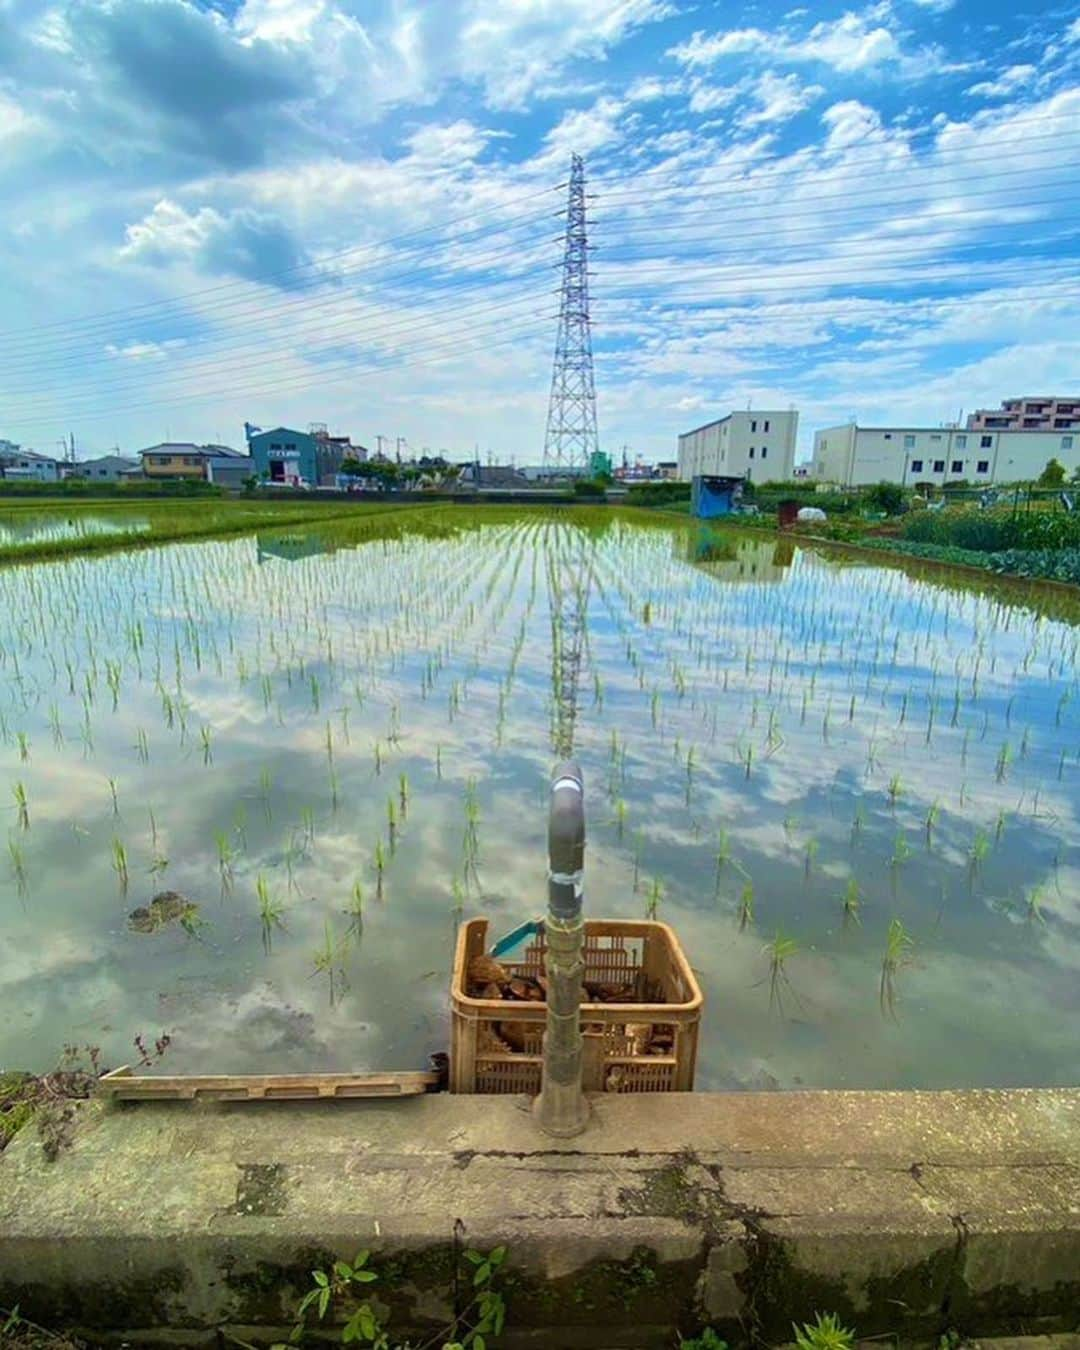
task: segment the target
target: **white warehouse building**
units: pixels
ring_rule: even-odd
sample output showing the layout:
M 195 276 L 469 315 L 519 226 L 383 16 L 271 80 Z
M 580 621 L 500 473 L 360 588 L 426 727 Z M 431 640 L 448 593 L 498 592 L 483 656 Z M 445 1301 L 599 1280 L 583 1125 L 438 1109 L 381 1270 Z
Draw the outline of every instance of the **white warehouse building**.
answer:
M 792 409 L 785 411 L 770 410 L 735 412 L 678 437 L 678 478 L 688 482 L 698 475 L 742 477 L 756 481 L 789 481 L 793 476 L 799 412 Z
M 973 484 L 1005 483 L 1037 479 L 1050 459 L 1057 458 L 1070 474 L 1080 466 L 1080 432 L 893 427 L 864 427 L 851 423 L 815 432 L 812 471 L 815 480 L 847 486 L 868 486 L 883 481 L 911 486 L 922 482 L 941 486 L 951 481 L 965 480 Z

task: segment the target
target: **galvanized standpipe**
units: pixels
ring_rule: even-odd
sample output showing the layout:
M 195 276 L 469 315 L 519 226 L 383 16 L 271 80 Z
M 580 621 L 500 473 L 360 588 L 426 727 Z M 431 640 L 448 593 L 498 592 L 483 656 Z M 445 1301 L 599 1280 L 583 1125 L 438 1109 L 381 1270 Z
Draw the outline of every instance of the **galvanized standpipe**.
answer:
M 582 998 L 584 926 L 582 908 L 585 825 L 583 779 L 578 765 L 568 761 L 557 766 L 551 786 L 548 839 L 549 858 L 548 913 L 545 926 L 547 954 L 547 1020 L 543 1046 L 542 1088 L 534 1106 L 535 1117 L 544 1133 L 564 1139 L 581 1133 L 588 1123 L 589 1107 L 582 1088 L 582 1038 L 579 1018 Z

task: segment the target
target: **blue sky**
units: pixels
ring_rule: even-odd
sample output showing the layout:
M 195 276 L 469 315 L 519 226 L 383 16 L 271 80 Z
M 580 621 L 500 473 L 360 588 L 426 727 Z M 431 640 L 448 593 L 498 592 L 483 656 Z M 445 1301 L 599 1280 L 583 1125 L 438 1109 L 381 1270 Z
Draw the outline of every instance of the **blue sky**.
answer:
M 0 0 L 0 435 L 48 452 L 71 430 L 84 453 L 137 448 L 168 436 L 240 444 L 243 424 L 324 422 L 365 442 L 404 436 L 412 448 L 538 460 L 549 384 L 565 180 L 571 151 L 585 154 L 589 176 L 599 423 L 606 449 L 671 458 L 677 433 L 736 407 L 799 407 L 804 449 L 815 427 L 845 420 L 933 423 L 1019 393 L 1080 393 L 1080 4 L 1013 5 L 966 0 L 884 0 L 866 5 L 715 4 L 700 0 L 419 0 Z

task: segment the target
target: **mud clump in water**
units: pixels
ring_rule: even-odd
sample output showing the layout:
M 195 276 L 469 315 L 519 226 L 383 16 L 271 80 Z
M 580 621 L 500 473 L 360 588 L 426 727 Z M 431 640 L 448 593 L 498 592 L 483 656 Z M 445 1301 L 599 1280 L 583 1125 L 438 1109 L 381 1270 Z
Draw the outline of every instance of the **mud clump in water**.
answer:
M 198 905 L 176 891 L 164 891 L 154 896 L 147 907 L 139 907 L 132 911 L 127 920 L 130 931 L 148 934 L 154 933 L 174 923 L 178 923 L 187 930 L 197 924 Z

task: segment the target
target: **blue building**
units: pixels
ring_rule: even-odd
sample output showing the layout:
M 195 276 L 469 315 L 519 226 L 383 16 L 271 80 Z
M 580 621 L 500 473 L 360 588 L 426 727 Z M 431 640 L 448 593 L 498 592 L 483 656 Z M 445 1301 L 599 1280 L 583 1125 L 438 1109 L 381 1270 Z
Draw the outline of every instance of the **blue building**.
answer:
M 294 484 L 301 482 L 314 486 L 332 485 L 346 456 L 365 460 L 368 452 L 362 447 L 353 445 L 348 436 L 330 436 L 323 424 L 316 424 L 307 432 L 281 427 L 265 431 L 245 422 L 245 431 L 250 453 L 255 463 L 255 475 L 267 481 Z
M 250 454 L 254 462 L 256 476 L 267 481 L 294 484 L 300 481 L 316 486 L 320 480 L 319 445 L 315 434 L 279 426 L 265 431 L 245 423 Z

